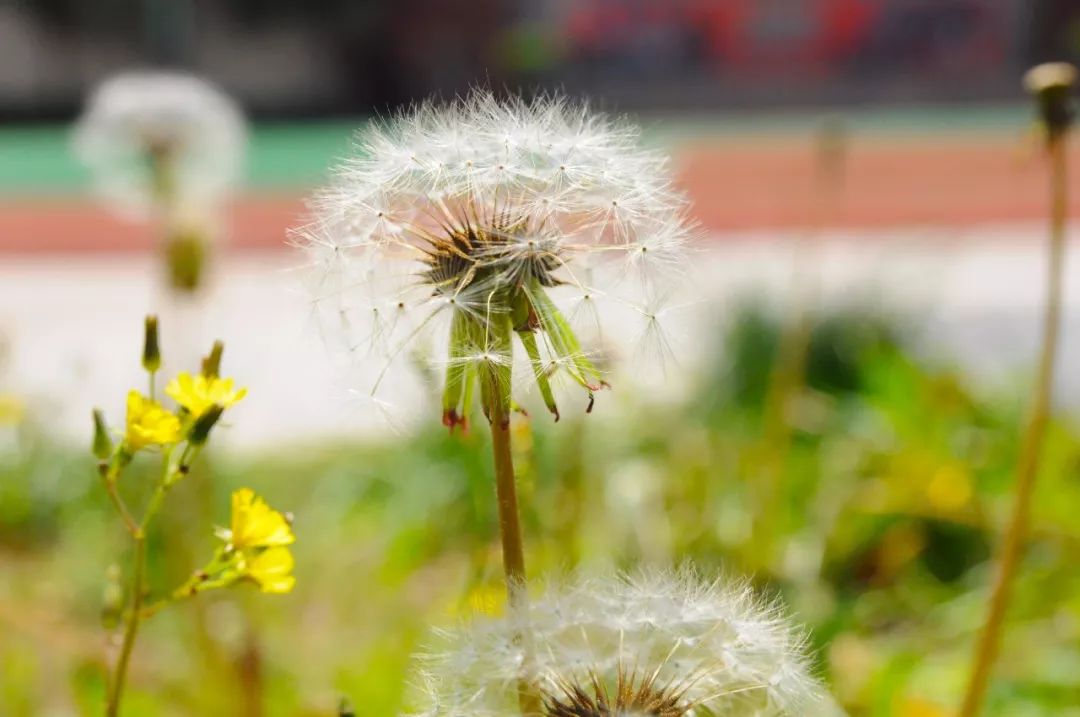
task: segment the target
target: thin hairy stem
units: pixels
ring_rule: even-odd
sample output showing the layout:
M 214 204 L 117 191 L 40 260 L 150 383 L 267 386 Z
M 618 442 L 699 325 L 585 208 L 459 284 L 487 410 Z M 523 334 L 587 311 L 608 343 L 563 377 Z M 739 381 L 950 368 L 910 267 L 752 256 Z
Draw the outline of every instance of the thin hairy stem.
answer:
M 131 656 L 141 621 L 149 615 L 143 609 L 144 586 L 146 563 L 146 537 L 148 527 L 156 515 L 175 475 L 198 451 L 187 446 L 183 452 L 179 463 L 175 467 L 171 460 L 171 450 L 166 450 L 162 457 L 162 474 L 140 522 L 132 527 L 133 521 L 128 525 L 134 544 L 134 562 L 127 616 L 120 653 L 108 686 L 107 694 L 106 717 L 118 716 Z
M 146 558 L 146 539 L 145 532 L 139 528 L 134 535 L 134 567 L 130 590 L 131 598 L 120 654 L 109 686 L 106 713 L 106 717 L 117 717 L 119 710 L 131 655 L 143 615 L 142 610 L 143 586 Z
M 128 532 L 133 536 L 137 534 L 138 530 L 138 525 L 118 491 L 115 474 L 110 470 L 106 470 L 101 473 L 103 485 L 110 500 L 124 524 Z
M 985 624 L 977 644 L 973 670 L 960 712 L 960 717 L 976 717 L 980 714 L 992 669 L 998 654 L 1012 586 L 1027 535 L 1034 485 L 1039 468 L 1045 429 L 1048 422 L 1062 303 L 1067 185 L 1066 158 L 1064 132 L 1050 140 L 1052 211 L 1048 258 L 1048 278 L 1042 327 L 1042 343 L 1031 410 L 1016 469 L 1016 496 L 1011 517 L 1000 553 L 998 568 Z

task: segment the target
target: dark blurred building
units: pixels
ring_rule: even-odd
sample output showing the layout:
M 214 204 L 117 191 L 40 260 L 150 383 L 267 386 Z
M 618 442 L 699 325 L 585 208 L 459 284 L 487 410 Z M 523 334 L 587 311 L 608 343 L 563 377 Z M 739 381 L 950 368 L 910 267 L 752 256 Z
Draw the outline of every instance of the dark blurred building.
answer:
M 113 71 L 151 64 L 185 67 L 209 76 L 242 98 L 256 113 L 279 116 L 382 111 L 433 93 L 451 95 L 476 84 L 512 88 L 555 87 L 592 95 L 626 108 L 674 107 L 689 108 L 915 100 L 960 101 L 1015 97 L 1017 78 L 1028 63 L 1045 59 L 1080 59 L 1080 0 L 315 0 L 304 3 L 279 0 L 8 0 L 0 8 L 0 119 L 66 116 L 73 112 L 90 86 Z

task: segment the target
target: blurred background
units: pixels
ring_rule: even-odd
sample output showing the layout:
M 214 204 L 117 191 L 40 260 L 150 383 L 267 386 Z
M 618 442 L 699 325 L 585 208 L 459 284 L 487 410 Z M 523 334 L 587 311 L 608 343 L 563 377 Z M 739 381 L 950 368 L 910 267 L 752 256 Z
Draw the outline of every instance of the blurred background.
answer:
M 158 534 L 150 584 L 162 590 L 185 579 L 212 543 L 210 527 L 225 520 L 230 490 L 247 484 L 296 514 L 298 588 L 290 596 L 213 595 L 152 619 L 136 651 L 130 715 L 331 715 L 344 694 L 365 714 L 392 714 L 404 704 L 409 656 L 428 628 L 496 600 L 501 586 L 486 436 L 446 436 L 434 406 L 392 413 L 357 396 L 326 350 L 303 290 L 304 258 L 286 244 L 286 230 L 304 220 L 304 200 L 366 122 L 429 97 L 451 98 L 479 85 L 503 92 L 561 91 L 642 124 L 645 143 L 668 152 L 701 226 L 691 274 L 664 323 L 664 366 L 627 331 L 614 336 L 613 390 L 598 396 L 596 411 L 552 425 L 541 407 L 515 422 L 530 568 L 534 575 L 692 560 L 706 570 L 745 574 L 785 599 L 811 631 L 819 671 L 850 715 L 928 717 L 952 714 L 963 687 L 988 591 L 992 555 L 1008 514 L 1019 430 L 1030 388 L 1045 274 L 1046 166 L 1019 78 L 1034 62 L 1080 59 L 1080 4 L 1072 0 L 328 0 L 323 1 L 11 0 L 0 6 L 0 716 L 97 714 L 107 642 L 99 617 L 108 567 L 126 563 L 125 541 L 96 480 L 89 444 L 91 406 L 102 405 L 118 423 L 127 389 L 143 381 L 138 362 L 143 314 L 162 314 L 167 373 L 188 368 L 214 337 L 226 339 L 225 371 L 251 390 L 203 465 L 180 487 Z M 199 302 L 178 302 L 163 289 L 155 229 L 103 207 L 71 148 L 71 128 L 92 88 L 117 71 L 172 67 L 205 76 L 239 101 L 252 122 L 242 183 L 225 209 L 210 283 Z M 1066 267 L 1065 325 L 1052 422 L 1029 547 L 986 714 L 1080 716 L 1080 437 L 1080 261 L 1073 250 Z M 1070 179 L 1070 218 L 1080 215 L 1080 181 Z
M 134 2 L 82 3 L 71 0 L 19 0 L 0 10 L 5 63 L 0 78 L 3 118 L 60 119 L 76 111 L 89 84 L 131 64 L 162 63 L 191 68 L 219 82 L 260 117 L 370 115 L 437 93 L 447 97 L 478 83 L 510 87 L 559 86 L 623 108 L 691 111 L 833 103 L 1006 100 L 1015 96 L 1014 74 L 1036 61 L 1077 57 L 1077 7 L 1067 0 L 605 0 L 485 0 L 467 4 L 441 0 L 326 2 Z

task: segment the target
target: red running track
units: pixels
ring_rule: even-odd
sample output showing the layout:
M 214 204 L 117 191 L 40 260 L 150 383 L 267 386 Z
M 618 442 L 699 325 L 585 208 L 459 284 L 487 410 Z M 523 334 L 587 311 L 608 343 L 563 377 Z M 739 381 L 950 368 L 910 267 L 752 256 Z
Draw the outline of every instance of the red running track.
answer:
M 1045 166 L 1037 147 L 1014 137 L 990 136 L 967 139 L 921 136 L 888 138 L 876 137 L 854 142 L 849 150 L 842 197 L 827 221 L 836 228 L 955 227 L 987 223 L 1039 221 L 1047 212 Z M 820 187 L 815 185 L 815 153 L 810 145 L 783 137 L 775 139 L 727 140 L 681 145 L 675 156 L 680 180 L 693 199 L 695 215 L 713 237 L 731 231 L 803 228 L 823 219 Z M 150 247 L 147 227 L 114 218 L 89 197 L 0 198 L 0 253 L 21 254 L 143 250 Z M 228 212 L 230 246 L 243 250 L 282 250 L 286 229 L 303 221 L 302 197 L 289 193 L 250 193 L 234 201 Z M 1070 183 L 1071 216 L 1080 217 L 1080 180 Z M 1074 167 L 1080 159 L 1080 148 L 1070 150 Z

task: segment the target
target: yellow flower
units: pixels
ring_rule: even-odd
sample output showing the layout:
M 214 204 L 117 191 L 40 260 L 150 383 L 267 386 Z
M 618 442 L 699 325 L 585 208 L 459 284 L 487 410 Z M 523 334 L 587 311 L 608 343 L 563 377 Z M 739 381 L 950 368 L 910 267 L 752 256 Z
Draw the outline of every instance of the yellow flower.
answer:
M 294 566 L 294 559 L 289 549 L 284 547 L 272 547 L 260 551 L 251 558 L 244 561 L 243 574 L 256 583 L 263 592 L 281 594 L 291 591 L 295 583 L 295 577 L 291 574 Z
M 136 451 L 149 445 L 165 445 L 179 442 L 181 438 L 181 425 L 177 416 L 165 409 L 157 402 L 143 396 L 136 389 L 128 393 L 127 404 L 125 442 L 129 450 Z
M 172 379 L 166 387 L 165 393 L 172 398 L 182 407 L 197 418 L 216 403 L 226 409 L 243 398 L 247 392 L 246 388 L 234 389 L 234 380 L 215 377 L 208 377 L 201 374 L 194 376 L 184 371 Z
M 24 404 L 13 394 L 0 394 L 0 426 L 8 425 L 13 426 L 20 424 L 24 416 L 25 410 Z
M 295 538 L 288 519 L 280 512 L 270 508 L 264 500 L 258 497 L 250 489 L 244 488 L 234 492 L 232 496 L 231 528 L 220 535 L 235 549 L 240 550 L 251 548 L 267 548 L 285 546 L 293 543 Z

